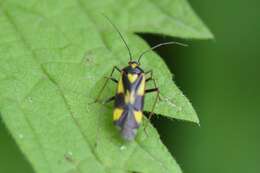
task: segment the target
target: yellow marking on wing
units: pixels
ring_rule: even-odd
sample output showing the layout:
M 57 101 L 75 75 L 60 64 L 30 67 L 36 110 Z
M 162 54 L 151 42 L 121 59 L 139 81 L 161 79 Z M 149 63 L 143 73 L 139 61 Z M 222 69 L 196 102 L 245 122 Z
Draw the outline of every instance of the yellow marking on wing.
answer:
M 142 75 L 143 77 L 139 87 L 137 91 L 137 95 L 142 96 L 144 95 L 145 89 L 145 79 L 144 75 Z
M 128 91 L 130 90 L 127 90 L 125 96 L 124 101 L 125 99 L 125 104 L 130 104 L 128 103 L 134 104 L 135 100 L 135 95 L 134 91 L 130 92 Z
M 117 92 L 118 93 L 124 93 L 124 88 L 123 84 L 122 77 L 121 77 L 118 83 Z
M 141 123 L 143 114 L 142 113 L 141 111 L 134 111 L 134 116 L 137 123 Z
M 129 83 L 133 83 L 137 80 L 138 76 L 137 74 L 129 74 L 126 76 L 128 76 L 128 80 L 131 82 Z
M 122 114 L 124 110 L 120 108 L 115 108 L 113 112 L 113 120 L 115 121 L 119 120 L 122 115 Z

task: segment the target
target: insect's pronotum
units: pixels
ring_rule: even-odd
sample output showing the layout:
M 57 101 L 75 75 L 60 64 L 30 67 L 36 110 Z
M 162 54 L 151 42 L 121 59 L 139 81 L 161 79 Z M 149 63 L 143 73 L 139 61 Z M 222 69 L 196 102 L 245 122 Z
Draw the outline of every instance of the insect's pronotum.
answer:
M 103 86 L 96 99 L 96 103 L 98 101 L 109 80 L 117 84 L 116 94 L 103 102 L 107 103 L 114 100 L 114 104 L 113 119 L 115 125 L 120 128 L 121 136 L 126 140 L 132 140 L 135 138 L 137 129 L 138 129 L 142 121 L 143 115 L 144 97 L 146 93 L 156 92 L 156 98 L 153 105 L 149 115 L 149 120 L 153 114 L 154 109 L 159 98 L 159 89 L 153 77 L 153 72 L 154 71 L 150 70 L 146 72 L 140 67 L 140 61 L 144 54 L 156 48 L 164 45 L 175 44 L 184 46 L 186 45 L 176 42 L 168 42 L 159 44 L 154 46 L 149 49 L 144 51 L 139 57 L 137 61 L 133 60 L 131 52 L 125 40 L 117 27 L 112 22 L 109 18 L 105 16 L 106 18 L 111 24 L 118 33 L 120 37 L 125 45 L 128 51 L 129 55 L 129 61 L 127 66 L 121 69 L 116 66 L 114 66 L 110 75 L 106 80 Z M 146 89 L 146 82 L 153 82 L 154 88 Z M 117 70 L 120 74 L 120 78 L 118 80 L 113 77 L 113 73 Z

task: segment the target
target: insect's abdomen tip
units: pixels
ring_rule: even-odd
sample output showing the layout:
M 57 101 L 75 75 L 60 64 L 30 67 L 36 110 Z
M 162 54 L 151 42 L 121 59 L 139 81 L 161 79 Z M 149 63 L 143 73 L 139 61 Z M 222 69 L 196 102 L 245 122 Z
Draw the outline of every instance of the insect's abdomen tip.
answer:
M 121 130 L 121 134 L 123 138 L 127 141 L 131 141 L 135 139 L 136 134 L 137 130 L 136 129 L 128 128 L 124 128 Z

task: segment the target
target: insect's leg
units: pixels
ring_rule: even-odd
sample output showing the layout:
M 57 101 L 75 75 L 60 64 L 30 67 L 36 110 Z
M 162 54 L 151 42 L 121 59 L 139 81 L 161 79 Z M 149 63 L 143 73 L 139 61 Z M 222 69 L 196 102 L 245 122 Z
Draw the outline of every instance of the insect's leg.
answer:
M 118 81 L 114 78 L 112 76 L 115 70 L 118 70 L 116 71 L 121 72 L 121 70 L 116 66 L 114 66 L 112 70 L 112 72 L 111 72 L 109 77 L 106 77 L 106 80 L 97 97 L 95 100 L 95 102 L 98 102 L 100 97 L 108 82 L 110 80 L 115 81 L 113 82 L 118 83 Z M 100 129 L 99 123 L 100 121 L 100 113 L 97 118 L 97 122 L 96 125 L 97 123 L 96 137 L 94 145 L 95 149 L 97 147 L 97 143 L 99 138 L 99 134 L 98 136 Z M 112 97 L 111 97 L 104 101 L 103 103 L 107 103 L 115 99 L 115 96 L 114 96 Z
M 96 98 L 94 102 L 95 102 L 95 103 L 99 101 L 100 97 L 104 90 L 107 85 L 108 81 L 111 80 L 115 82 L 117 82 L 117 80 L 112 77 L 113 74 L 116 69 L 119 73 L 120 72 L 122 71 L 116 66 L 114 66 L 111 73 L 110 72 L 110 76 L 106 78 L 106 80 L 104 84 Z
M 100 120 L 100 114 L 98 114 L 97 121 L 96 125 L 97 124 L 96 136 L 95 139 L 96 137 L 95 141 L 94 146 L 96 149 L 98 141 L 100 132 L 100 128 L 99 124 Z M 106 104 L 114 100 L 115 100 L 115 96 L 111 96 L 113 97 L 110 97 L 103 102 L 102 103 L 102 104 Z
M 153 71 L 154 70 L 147 70 L 149 71 L 145 72 L 146 75 L 150 73 L 152 77 Z
M 156 105 L 160 98 L 159 94 L 160 94 L 159 88 L 156 87 L 156 88 L 149 89 L 145 90 L 146 95 L 147 93 L 156 92 L 156 98 L 152 106 L 151 112 L 150 113 L 148 117 L 149 122 L 151 118 L 154 113 L 154 110 Z
M 153 70 L 150 70 L 144 73 L 147 75 L 150 74 L 150 75 L 147 79 L 146 77 L 146 82 L 152 81 L 155 89 L 156 88 L 157 88 L 159 93 L 159 89 L 158 89 L 156 81 L 153 77 Z M 149 91 L 148 89 L 148 93 L 151 92 L 156 92 L 154 91 Z M 158 93 L 159 97 L 158 95 L 159 98 L 157 99 L 161 100 L 160 96 Z
M 105 77 L 106 79 L 110 79 L 112 81 L 116 83 L 118 83 L 118 80 L 113 77 L 112 77 L 108 76 L 110 77 Z
M 146 77 L 146 82 L 147 82 L 153 79 L 153 70 L 148 70 L 150 71 L 145 72 L 145 75 L 151 74 L 150 75 L 147 79 Z
M 146 95 L 148 93 L 156 92 L 156 98 L 152 106 L 152 108 L 148 116 L 148 121 L 144 127 L 144 131 L 147 136 L 148 136 L 148 134 L 146 130 L 147 127 L 149 122 L 150 122 L 151 119 L 154 114 L 154 110 L 156 105 L 159 100 L 160 96 L 159 98 L 159 92 L 160 94 L 159 89 L 159 88 L 156 87 L 156 88 L 149 89 L 145 90 Z
M 150 89 L 146 89 L 145 92 L 145 94 L 150 93 L 156 92 L 156 97 L 154 102 L 152 106 L 152 108 L 148 116 L 148 122 L 150 121 L 152 116 L 153 116 L 155 107 L 157 103 L 160 99 L 160 91 L 158 87 L 157 86 L 155 79 L 154 79 L 152 74 L 153 74 L 151 70 L 150 74 L 151 72 L 151 76 L 149 78 L 148 77 L 146 81 L 153 81 L 154 87 L 155 88 Z M 145 133 L 147 134 L 146 129 L 146 128 L 148 124 L 147 122 L 147 124 L 144 128 Z
M 153 114 L 154 109 L 158 100 L 160 100 L 160 92 L 158 87 L 157 86 L 155 79 L 153 77 L 153 70 L 150 70 L 144 73 L 147 75 L 150 74 L 150 78 L 149 76 L 146 80 L 146 82 L 151 81 L 153 81 L 154 88 L 150 89 L 146 89 L 145 91 L 145 95 L 147 93 L 154 92 L 158 93 L 156 94 L 156 98 L 154 103 L 152 107 L 152 109 L 149 115 L 149 120 L 150 120 Z
M 106 104 L 114 100 L 115 100 L 115 96 L 113 96 L 103 101 L 102 104 Z

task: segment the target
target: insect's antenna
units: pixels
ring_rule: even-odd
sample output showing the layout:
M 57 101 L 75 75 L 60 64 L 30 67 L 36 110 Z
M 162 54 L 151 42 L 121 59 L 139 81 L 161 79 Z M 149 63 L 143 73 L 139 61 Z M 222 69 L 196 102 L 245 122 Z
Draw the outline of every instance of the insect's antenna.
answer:
M 142 58 L 143 55 L 150 51 L 162 46 L 175 44 L 176 45 L 184 46 L 185 47 L 189 45 L 177 42 L 171 41 L 172 42 L 167 42 L 158 44 L 148 49 L 141 53 L 138 59 L 138 63 L 139 63 L 141 58 Z
M 132 61 L 132 55 L 130 49 L 127 44 L 125 40 L 117 27 L 107 16 L 103 14 L 103 15 L 114 28 L 117 32 L 124 43 L 128 51 L 129 55 L 130 61 Z

